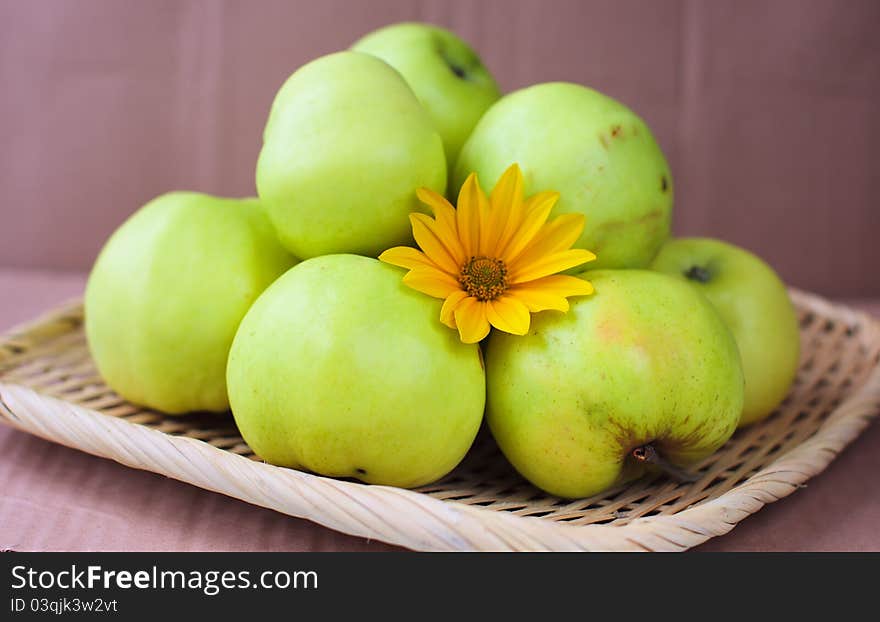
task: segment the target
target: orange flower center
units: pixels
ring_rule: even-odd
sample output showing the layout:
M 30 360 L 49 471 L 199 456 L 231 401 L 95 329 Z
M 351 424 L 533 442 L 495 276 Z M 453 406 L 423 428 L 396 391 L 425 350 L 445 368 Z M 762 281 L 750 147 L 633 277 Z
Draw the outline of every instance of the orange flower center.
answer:
M 468 295 L 476 298 L 481 301 L 494 300 L 508 289 L 507 265 L 500 259 L 485 257 L 471 257 L 460 270 L 459 281 Z

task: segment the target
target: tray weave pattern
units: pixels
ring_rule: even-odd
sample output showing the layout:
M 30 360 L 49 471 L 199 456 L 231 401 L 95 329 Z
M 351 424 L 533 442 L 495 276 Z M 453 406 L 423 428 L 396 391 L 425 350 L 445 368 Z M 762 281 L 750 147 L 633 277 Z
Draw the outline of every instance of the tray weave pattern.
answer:
M 822 469 L 880 412 L 880 323 L 866 315 L 793 289 L 791 294 L 800 315 L 803 355 L 795 386 L 781 407 L 768 419 L 736 433 L 723 448 L 694 468 L 700 479 L 686 484 L 656 475 L 590 498 L 573 501 L 548 496 L 525 482 L 504 459 L 489 435 L 483 430 L 463 463 L 445 479 L 414 491 L 333 479 L 261 463 L 241 438 L 230 415 L 202 414 L 168 416 L 127 403 L 102 382 L 89 356 L 82 326 L 82 305 L 76 301 L 0 338 L 0 421 L 52 441 L 315 522 L 340 531 L 420 550 L 684 550 L 729 531 L 742 519 L 799 488 Z

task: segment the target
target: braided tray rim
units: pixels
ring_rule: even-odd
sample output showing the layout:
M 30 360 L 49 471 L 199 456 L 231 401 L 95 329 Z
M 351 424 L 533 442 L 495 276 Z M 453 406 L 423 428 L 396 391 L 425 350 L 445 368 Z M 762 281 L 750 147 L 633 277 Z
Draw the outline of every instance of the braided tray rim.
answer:
M 845 327 L 865 354 L 870 368 L 864 381 L 852 388 L 823 420 L 814 433 L 722 494 L 672 513 L 642 516 L 623 522 L 579 524 L 551 520 L 447 500 L 418 491 L 339 480 L 265 464 L 195 438 L 173 435 L 45 394 L 23 384 L 4 381 L 3 366 L 35 344 L 47 342 L 78 329 L 82 315 L 81 302 L 75 301 L 0 336 L 0 421 L 37 436 L 136 468 L 150 471 L 257 505 L 309 520 L 338 531 L 419 550 L 438 551 L 486 550 L 495 551 L 682 551 L 723 534 L 767 504 L 789 495 L 825 468 L 856 437 L 880 411 L 880 323 L 868 315 L 800 290 L 789 290 L 799 311 Z

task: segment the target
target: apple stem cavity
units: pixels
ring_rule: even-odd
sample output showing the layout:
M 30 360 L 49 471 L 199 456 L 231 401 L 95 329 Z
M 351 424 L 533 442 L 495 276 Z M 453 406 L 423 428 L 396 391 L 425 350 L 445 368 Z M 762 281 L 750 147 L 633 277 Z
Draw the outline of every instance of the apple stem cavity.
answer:
M 710 281 L 711 277 L 709 270 L 703 267 L 694 265 L 683 273 L 686 278 L 703 283 L 706 283 Z
M 631 451 L 631 455 L 636 461 L 656 466 L 661 471 L 670 478 L 679 482 L 694 482 L 699 479 L 699 475 L 684 470 L 672 464 L 663 458 L 651 444 L 646 444 L 635 448 Z
M 463 68 L 451 62 L 447 61 L 448 66 L 449 66 L 451 71 L 460 79 L 467 79 L 467 75 Z
M 460 79 L 464 80 L 468 80 L 470 79 L 467 71 L 463 66 L 451 58 L 445 47 L 441 46 L 438 47 L 438 52 L 452 73 Z

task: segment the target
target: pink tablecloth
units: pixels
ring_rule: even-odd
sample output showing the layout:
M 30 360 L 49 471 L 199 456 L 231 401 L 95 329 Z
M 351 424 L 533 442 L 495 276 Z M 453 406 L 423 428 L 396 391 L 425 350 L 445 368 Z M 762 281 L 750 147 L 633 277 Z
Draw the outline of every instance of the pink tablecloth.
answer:
M 281 551 L 388 551 L 395 547 L 337 533 L 309 522 L 270 511 L 147 472 L 138 471 L 0 426 L 0 550 L 34 551 L 55 550 L 100 551 L 126 550 Z M 806 488 L 746 519 L 728 535 L 709 541 L 697 550 L 727 551 L 746 550 L 880 550 L 880 452 L 880 424 L 874 423 L 819 476 L 811 480 Z M 84 275 L 0 270 L 0 331 L 5 329 L 83 291 Z M 880 301 L 857 303 L 880 314 Z

